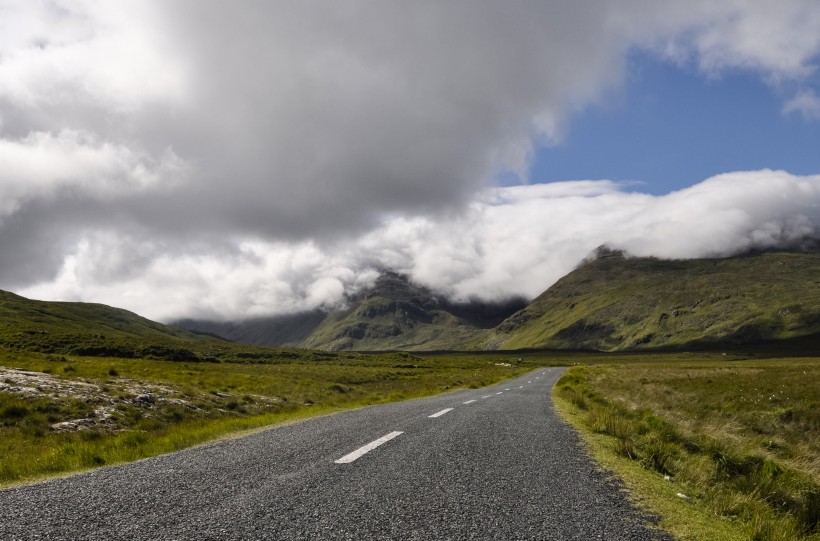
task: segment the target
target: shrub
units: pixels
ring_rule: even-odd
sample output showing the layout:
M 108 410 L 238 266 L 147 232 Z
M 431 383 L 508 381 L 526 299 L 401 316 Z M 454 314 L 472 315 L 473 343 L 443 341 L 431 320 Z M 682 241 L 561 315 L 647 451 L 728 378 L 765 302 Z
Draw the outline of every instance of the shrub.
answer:
M 22 419 L 29 414 L 29 409 L 23 406 L 12 405 L 5 408 L 0 416 L 5 419 L 13 420 L 17 420 Z

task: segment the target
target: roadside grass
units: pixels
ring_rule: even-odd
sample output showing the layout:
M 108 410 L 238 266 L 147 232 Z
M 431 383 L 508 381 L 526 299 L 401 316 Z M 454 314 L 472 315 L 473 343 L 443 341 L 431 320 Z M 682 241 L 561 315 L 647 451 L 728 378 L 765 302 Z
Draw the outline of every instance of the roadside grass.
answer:
M 538 360 L 518 360 L 503 354 L 478 358 L 455 356 L 423 358 L 405 353 L 376 354 L 328 354 L 305 352 L 295 358 L 269 351 L 252 363 L 212 363 L 56 355 L 0 349 L 0 366 L 28 371 L 15 380 L 0 377 L 0 486 L 20 483 L 106 465 L 127 462 L 188 447 L 235 433 L 362 406 L 433 395 L 457 389 L 482 387 L 513 377 L 541 365 Z M 72 423 L 76 429 L 59 430 L 60 423 Z M 26 388 L 18 382 L 20 378 L 36 381 Z
M 745 539 L 761 541 L 820 540 L 820 358 L 793 358 L 748 361 L 646 362 L 618 365 L 578 366 L 568 369 L 552 391 L 560 413 L 580 431 L 598 461 L 625 481 L 640 504 L 661 517 L 660 526 L 682 540 L 726 540 Z

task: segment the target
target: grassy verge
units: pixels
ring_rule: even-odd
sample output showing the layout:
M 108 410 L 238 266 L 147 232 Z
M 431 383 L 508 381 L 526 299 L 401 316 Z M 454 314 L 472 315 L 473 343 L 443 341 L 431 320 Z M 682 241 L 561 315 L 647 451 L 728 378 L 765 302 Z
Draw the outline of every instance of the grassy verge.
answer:
M 486 386 L 535 368 L 539 362 L 506 356 L 422 358 L 402 353 L 375 355 L 346 354 L 321 356 L 313 360 L 309 354 L 295 358 L 267 353 L 264 363 L 211 363 L 53 355 L 0 349 L 0 485 L 8 485 L 143 458 L 183 448 L 236 432 L 366 405 L 433 395 L 459 388 Z
M 582 433 L 598 461 L 624 479 L 640 503 L 661 517 L 661 526 L 682 540 L 820 540 L 820 358 L 786 360 L 682 362 L 669 363 L 647 362 L 621 365 L 579 366 L 568 369 L 553 391 L 560 412 Z

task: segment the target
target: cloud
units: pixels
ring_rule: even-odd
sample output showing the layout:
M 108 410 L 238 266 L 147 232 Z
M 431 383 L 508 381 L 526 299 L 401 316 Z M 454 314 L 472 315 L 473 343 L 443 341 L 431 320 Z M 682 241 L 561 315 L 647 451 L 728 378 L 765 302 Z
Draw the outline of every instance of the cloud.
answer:
M 108 200 L 125 197 L 134 193 L 165 187 L 184 176 L 185 165 L 169 148 L 158 160 L 142 155 L 123 145 L 100 142 L 91 134 L 65 130 L 55 135 L 47 132 L 34 132 L 19 140 L 0 139 L 0 192 L 4 196 L 0 202 L 0 219 L 20 211 L 28 201 L 83 197 Z
M 710 75 L 733 69 L 749 70 L 776 86 L 789 82 L 807 91 L 784 108 L 811 112 L 812 78 L 820 52 L 819 7 L 813 0 L 711 2 L 633 0 L 560 3 L 524 0 L 507 3 L 485 0 L 394 2 L 244 1 L 240 4 L 201 0 L 164 1 L 43 0 L 0 2 L 0 250 L 16 256 L 0 258 L 0 287 L 47 297 L 105 301 L 161 318 L 198 314 L 252 315 L 340 302 L 341 292 L 365 284 L 380 266 L 399 268 L 454 295 L 493 298 L 519 292 L 534 294 L 602 241 L 617 241 L 639 253 L 646 245 L 663 254 L 669 248 L 618 225 L 636 221 L 652 198 L 607 181 L 492 189 L 499 175 L 514 174 L 525 183 L 531 158 L 539 145 L 558 143 L 571 113 L 598 101 L 624 80 L 627 56 L 636 48 L 696 66 Z M 749 233 L 725 235 L 746 244 L 789 236 L 802 226 L 719 210 L 709 213 L 703 214 L 694 227 L 713 222 Z M 669 198 L 667 215 L 676 216 L 689 200 Z M 605 215 L 608 238 L 600 239 Z M 513 292 L 504 280 L 520 281 Z
M 783 111 L 786 114 L 797 112 L 801 113 L 806 120 L 820 120 L 820 98 L 811 90 L 803 90 L 790 100 L 784 104 Z
M 64 262 L 56 280 L 23 290 L 22 294 L 38 298 L 86 299 L 121 305 L 164 321 L 189 316 L 233 319 L 342 305 L 344 296 L 370 284 L 384 267 L 398 270 L 452 298 L 500 300 L 519 295 L 532 298 L 575 267 L 598 246 L 606 244 L 638 256 L 673 258 L 717 257 L 733 255 L 746 250 L 790 246 L 820 235 L 820 176 L 795 176 L 778 170 L 723 174 L 681 191 L 659 197 L 621 190 L 613 182 L 572 182 L 490 189 L 481 192 L 465 212 L 445 219 L 422 216 L 389 218 L 374 230 L 341 243 L 319 245 L 311 241 L 294 243 L 240 242 L 232 254 L 207 252 L 181 254 L 153 252 L 140 241 L 109 234 L 84 239 Z
M 754 0 L 750 2 L 726 2 L 722 8 L 723 14 L 701 23 L 691 43 L 696 52 L 700 67 L 707 71 L 716 71 L 741 68 L 759 71 L 774 81 L 785 79 L 800 79 L 811 75 L 816 69 L 816 59 L 820 43 L 820 11 L 812 0 L 793 1 L 774 4 L 763 0 Z

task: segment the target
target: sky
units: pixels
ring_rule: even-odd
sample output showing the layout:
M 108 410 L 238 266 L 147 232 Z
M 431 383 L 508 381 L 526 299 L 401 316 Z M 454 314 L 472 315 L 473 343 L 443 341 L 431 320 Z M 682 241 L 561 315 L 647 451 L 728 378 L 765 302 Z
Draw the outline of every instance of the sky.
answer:
M 725 257 L 751 249 L 793 246 L 820 235 L 820 4 L 813 0 L 557 1 L 347 1 L 73 0 L 0 0 L 0 288 L 38 299 L 102 302 L 166 322 L 181 318 L 238 319 L 344 305 L 345 295 L 371 284 L 380 271 L 393 269 L 456 300 L 535 297 L 603 244 L 636 255 L 672 258 Z

